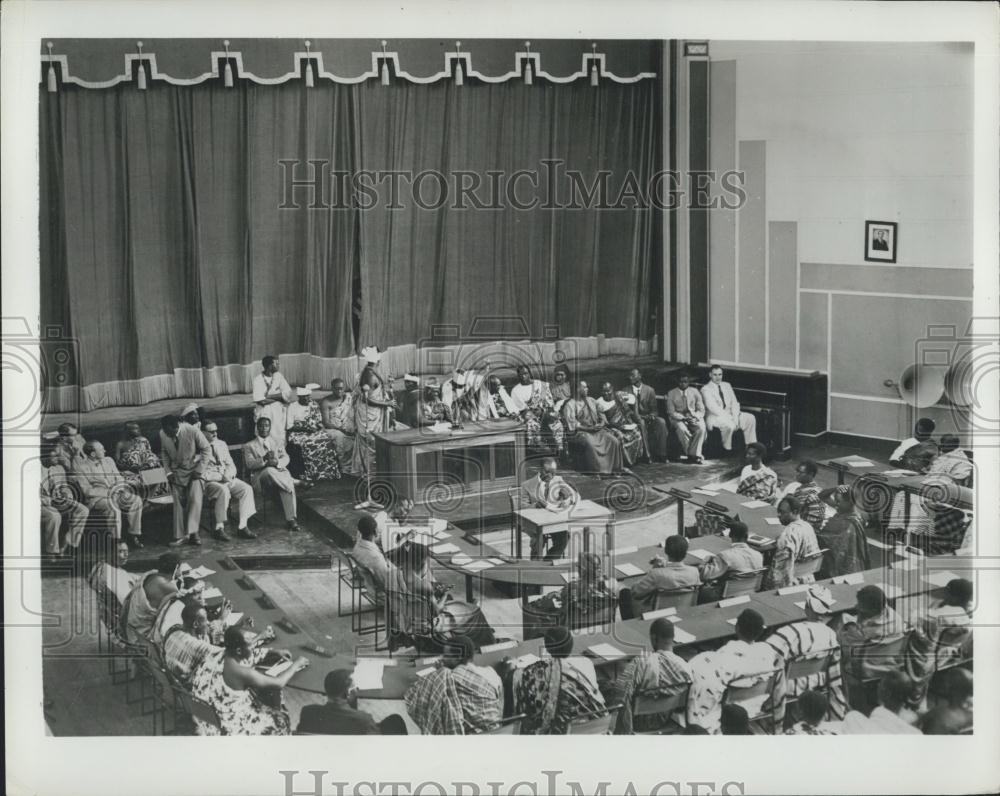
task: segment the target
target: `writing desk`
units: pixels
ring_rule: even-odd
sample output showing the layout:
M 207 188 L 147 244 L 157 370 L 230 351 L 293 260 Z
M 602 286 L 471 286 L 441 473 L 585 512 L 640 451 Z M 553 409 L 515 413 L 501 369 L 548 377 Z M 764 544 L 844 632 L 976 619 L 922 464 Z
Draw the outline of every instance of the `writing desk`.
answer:
M 591 548 L 591 539 L 590 526 L 603 525 L 605 537 L 605 549 L 614 548 L 614 512 L 590 500 L 580 500 L 577 504 L 561 511 L 552 511 L 542 508 L 530 508 L 516 509 L 514 513 L 517 530 L 515 535 L 516 555 L 519 559 L 523 558 L 521 530 L 531 535 L 548 535 L 561 532 L 583 533 L 583 550 L 588 553 Z

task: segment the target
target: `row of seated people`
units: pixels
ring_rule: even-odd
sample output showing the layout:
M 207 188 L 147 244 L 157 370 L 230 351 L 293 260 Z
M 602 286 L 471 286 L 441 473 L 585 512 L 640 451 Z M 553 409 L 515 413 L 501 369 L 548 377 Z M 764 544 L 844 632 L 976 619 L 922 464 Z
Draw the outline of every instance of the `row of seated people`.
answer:
M 214 536 L 224 542 L 232 539 L 226 531 L 231 503 L 238 509 L 236 533 L 240 538 L 255 538 L 247 523 L 257 512 L 255 490 L 268 490 L 279 497 L 289 530 L 298 531 L 296 488 L 307 487 L 320 478 L 339 477 L 334 441 L 323 433 L 323 445 L 296 435 L 309 436 L 312 432 L 289 430 L 288 440 L 302 451 L 307 477 L 299 480 L 289 470 L 290 458 L 284 441 L 271 437 L 271 421 L 265 417 L 257 419 L 255 437 L 242 445 L 243 462 L 249 484 L 240 478 L 228 444 L 220 438 L 217 424 L 210 419 L 201 422 L 196 405 L 188 405 L 180 416 L 168 415 L 161 419 L 158 457 L 136 423 L 126 423 L 126 438 L 117 444 L 115 458 L 108 456 L 101 442 L 85 439 L 73 424 L 66 424 L 43 442 L 43 463 L 40 489 L 42 533 L 46 554 L 55 558 L 76 554 L 88 518 L 92 516 L 116 539 L 124 538 L 133 549 L 143 547 L 142 534 L 143 508 L 149 498 L 161 497 L 157 485 L 148 486 L 143 474 L 162 468 L 173 505 L 173 544 L 200 544 L 201 514 L 205 501 L 213 506 Z

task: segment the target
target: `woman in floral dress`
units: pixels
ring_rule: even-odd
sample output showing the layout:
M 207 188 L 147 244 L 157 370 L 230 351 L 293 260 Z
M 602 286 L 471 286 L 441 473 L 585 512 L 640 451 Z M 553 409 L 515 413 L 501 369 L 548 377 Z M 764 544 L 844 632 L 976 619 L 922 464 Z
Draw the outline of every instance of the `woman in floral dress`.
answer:
M 602 385 L 602 394 L 595 401 L 599 410 L 604 414 L 609 430 L 622 441 L 626 465 L 632 466 L 646 455 L 643 440 L 634 407 L 627 404 L 629 397 L 634 405 L 635 397 L 623 392 L 615 392 L 611 384 L 607 382 Z
M 341 471 L 338 463 L 335 440 L 327 433 L 318 404 L 311 398 L 313 385 L 297 388 L 298 403 L 287 406 L 287 439 L 289 443 L 298 447 L 303 459 L 305 479 L 310 482 L 321 480 L 335 480 L 341 478 Z

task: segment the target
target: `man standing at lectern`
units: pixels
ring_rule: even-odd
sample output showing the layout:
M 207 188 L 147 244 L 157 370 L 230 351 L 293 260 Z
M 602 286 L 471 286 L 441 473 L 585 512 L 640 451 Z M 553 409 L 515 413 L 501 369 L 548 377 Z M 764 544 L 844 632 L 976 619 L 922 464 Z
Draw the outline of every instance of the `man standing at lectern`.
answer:
M 519 492 L 519 508 L 543 508 L 553 512 L 561 512 L 576 504 L 579 499 L 578 493 L 556 473 L 558 464 L 554 458 L 548 457 L 542 461 L 542 468 L 537 475 L 521 484 Z M 545 560 L 557 560 L 562 557 L 568 542 L 568 532 L 549 533 L 550 547 L 545 556 Z M 530 547 L 532 560 L 540 557 L 544 535 L 539 532 L 532 538 Z
M 713 365 L 710 370 L 710 382 L 702 387 L 701 391 L 706 411 L 706 427 L 709 431 L 715 428 L 720 430 L 723 447 L 726 451 L 732 450 L 732 439 L 736 429 L 743 430 L 746 445 L 757 441 L 756 432 L 756 418 L 751 414 L 742 412 L 738 401 L 730 384 L 723 381 L 723 368 L 718 365 Z

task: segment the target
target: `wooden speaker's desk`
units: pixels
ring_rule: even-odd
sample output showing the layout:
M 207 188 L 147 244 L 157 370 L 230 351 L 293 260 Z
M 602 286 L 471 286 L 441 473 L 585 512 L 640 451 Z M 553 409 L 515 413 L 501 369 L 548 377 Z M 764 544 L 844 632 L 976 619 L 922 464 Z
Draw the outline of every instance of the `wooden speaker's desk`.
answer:
M 519 484 L 525 458 L 524 426 L 517 421 L 497 420 L 465 423 L 463 427 L 437 433 L 427 427 L 375 433 L 376 472 L 379 479 L 388 481 L 399 498 L 407 498 L 416 503 L 425 503 L 432 498 L 440 500 L 444 491 L 458 489 L 458 494 L 498 492 Z
M 609 551 L 614 548 L 614 512 L 590 500 L 580 500 L 577 504 L 567 509 L 555 512 L 542 508 L 523 508 L 515 511 L 519 531 L 523 530 L 531 535 L 540 534 L 544 535 L 561 532 L 583 533 L 583 550 L 588 553 L 591 548 L 591 534 L 584 531 L 599 526 L 605 535 L 605 550 Z M 515 546 L 517 559 L 522 558 L 522 543 L 521 532 L 515 534 Z

